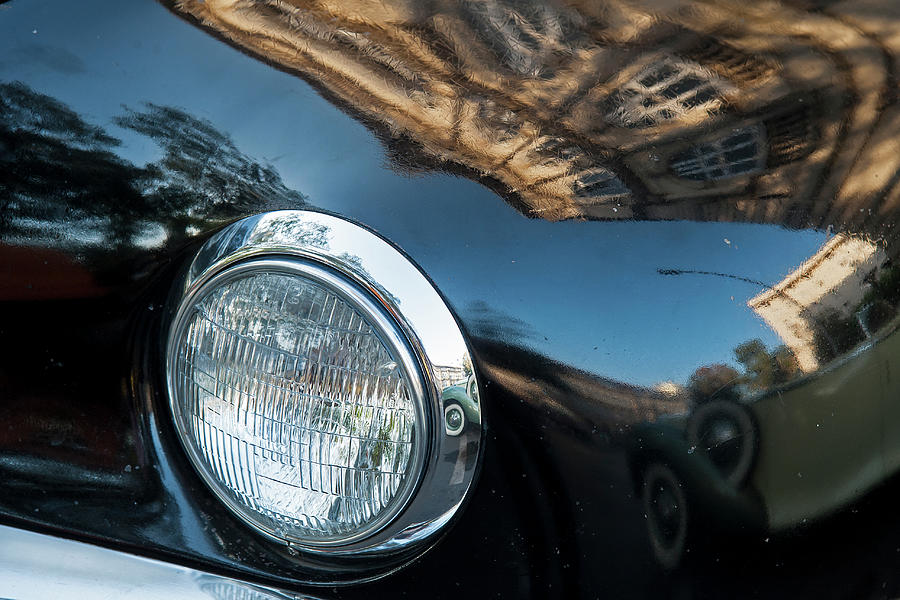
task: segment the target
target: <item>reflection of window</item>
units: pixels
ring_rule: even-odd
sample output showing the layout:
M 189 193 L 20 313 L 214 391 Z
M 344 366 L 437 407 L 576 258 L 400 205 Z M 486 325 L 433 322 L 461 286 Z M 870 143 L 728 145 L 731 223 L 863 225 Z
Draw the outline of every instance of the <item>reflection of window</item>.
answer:
M 572 193 L 575 198 L 598 203 L 609 201 L 620 200 L 624 197 L 630 195 L 630 191 L 614 172 L 604 166 L 597 164 L 591 156 L 582 148 L 563 137 L 545 136 L 537 139 L 533 151 L 538 155 L 532 159 L 532 163 L 540 166 L 565 168 L 568 176 L 574 172 L 575 178 L 572 184 Z
M 468 18 L 478 31 L 480 39 L 486 42 L 496 57 L 508 68 L 522 76 L 531 77 L 545 77 L 550 75 L 547 59 L 551 53 L 569 50 L 582 35 L 568 17 L 559 12 L 556 8 L 535 2 L 511 2 L 507 0 L 498 0 L 490 2 L 466 2 Z
M 766 120 L 765 126 L 769 143 L 768 165 L 773 166 L 778 166 L 801 159 L 807 156 L 815 146 L 818 136 L 816 130 L 811 121 L 809 109 L 803 107 L 797 110 Z
M 576 198 L 591 199 L 595 202 L 619 199 L 630 194 L 629 190 L 619 178 L 610 170 L 601 166 L 595 166 L 591 168 L 581 171 L 577 176 L 573 184 L 573 192 Z
M 731 90 L 732 86 L 726 81 L 693 61 L 667 57 L 646 67 L 611 96 L 607 108 L 607 118 L 612 122 L 633 128 L 651 127 L 667 121 L 703 111 L 709 114 L 721 106 L 723 94 Z
M 705 38 L 697 45 L 684 51 L 682 54 L 726 77 L 729 81 L 750 84 L 759 81 L 770 75 L 775 71 L 775 67 L 763 57 L 747 53 L 722 43 L 718 40 L 710 38 Z
M 688 179 L 702 181 L 718 180 L 758 171 L 765 164 L 763 129 L 759 125 L 735 130 L 725 136 L 715 140 L 695 145 L 672 159 L 671 168 L 678 176 Z

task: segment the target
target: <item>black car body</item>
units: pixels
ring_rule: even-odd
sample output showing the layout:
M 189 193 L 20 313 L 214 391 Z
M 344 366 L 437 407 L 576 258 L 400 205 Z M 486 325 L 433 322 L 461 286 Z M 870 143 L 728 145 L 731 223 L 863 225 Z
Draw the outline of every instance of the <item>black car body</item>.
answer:
M 886 0 L 782 0 L 759 4 L 714 0 L 324 2 L 261 0 L 112 3 L 11 0 L 0 8 L 0 522 L 285 590 L 325 598 L 400 597 L 890 597 L 898 595 L 900 424 L 897 335 L 900 270 L 893 262 L 900 201 L 900 126 L 896 71 L 900 53 L 900 5 Z M 398 557 L 332 559 L 299 553 L 260 536 L 226 510 L 188 463 L 168 414 L 163 359 L 173 286 L 204 242 L 230 222 L 282 208 L 327 213 L 361 224 L 399 248 L 426 274 L 452 310 L 471 350 L 484 429 L 478 475 L 465 504 L 438 540 Z

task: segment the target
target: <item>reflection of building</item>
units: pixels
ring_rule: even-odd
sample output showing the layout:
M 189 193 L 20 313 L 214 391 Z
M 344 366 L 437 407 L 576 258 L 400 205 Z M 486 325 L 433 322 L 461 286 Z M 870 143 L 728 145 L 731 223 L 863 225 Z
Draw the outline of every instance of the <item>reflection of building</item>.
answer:
M 467 377 L 466 371 L 463 367 L 439 365 L 435 365 L 433 368 L 435 376 L 437 379 L 441 388 L 461 383 L 466 381 Z
M 815 370 L 819 364 L 816 345 L 817 336 L 830 335 L 826 320 L 836 318 L 853 319 L 869 287 L 866 282 L 875 279 L 874 274 L 886 261 L 884 250 L 868 241 L 843 235 L 837 235 L 829 240 L 819 251 L 780 282 L 749 300 L 747 305 L 757 312 L 794 353 L 802 370 L 809 372 Z
M 885 57 L 900 41 L 900 4 L 882 7 L 876 19 L 842 14 L 838 3 L 825 12 L 802 12 L 791 3 L 756 5 L 711 1 L 689 11 L 658 1 L 559 2 L 494 0 L 436 1 L 425 6 L 408 0 L 387 3 L 261 0 L 182 0 L 179 7 L 215 28 L 238 45 L 308 77 L 404 151 L 395 153 L 408 168 L 435 167 L 462 168 L 488 177 L 523 214 L 555 220 L 569 218 L 730 220 L 785 223 L 806 228 L 836 223 L 855 228 L 880 221 L 865 210 L 892 203 L 893 190 L 882 190 L 900 166 L 900 152 L 890 128 L 875 127 L 898 111 L 885 103 L 891 83 Z M 834 206 L 826 215 L 820 206 Z

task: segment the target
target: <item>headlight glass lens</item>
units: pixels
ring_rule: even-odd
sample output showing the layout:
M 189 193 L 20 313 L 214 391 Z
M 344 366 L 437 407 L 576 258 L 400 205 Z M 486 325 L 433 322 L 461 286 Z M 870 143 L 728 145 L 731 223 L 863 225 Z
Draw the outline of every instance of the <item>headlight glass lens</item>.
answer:
M 285 541 L 312 544 L 340 543 L 371 534 L 398 512 L 410 495 L 419 474 L 417 466 L 424 434 L 421 411 L 403 352 L 375 304 L 367 301 L 365 293 L 319 267 L 307 265 L 302 269 L 275 267 L 263 260 L 212 278 L 184 302 L 176 316 L 169 344 L 169 387 L 175 420 L 192 461 L 216 493 L 240 516 L 267 533 Z

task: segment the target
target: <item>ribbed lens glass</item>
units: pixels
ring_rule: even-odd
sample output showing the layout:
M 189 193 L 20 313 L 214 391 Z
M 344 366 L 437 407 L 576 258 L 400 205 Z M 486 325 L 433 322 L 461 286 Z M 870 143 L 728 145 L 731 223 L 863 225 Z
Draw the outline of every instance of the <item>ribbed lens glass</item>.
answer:
M 418 424 L 415 400 L 401 362 L 363 305 L 314 278 L 299 273 L 249 269 L 202 289 L 178 315 L 170 348 L 170 384 L 176 421 L 195 464 L 232 508 L 263 530 L 284 540 L 306 542 L 336 542 L 373 531 L 403 502 L 414 472 Z

